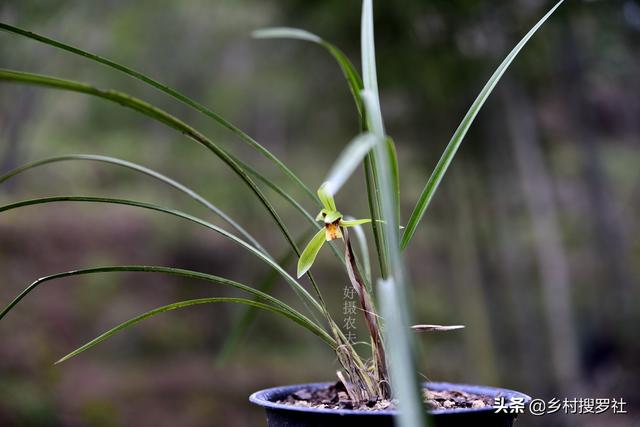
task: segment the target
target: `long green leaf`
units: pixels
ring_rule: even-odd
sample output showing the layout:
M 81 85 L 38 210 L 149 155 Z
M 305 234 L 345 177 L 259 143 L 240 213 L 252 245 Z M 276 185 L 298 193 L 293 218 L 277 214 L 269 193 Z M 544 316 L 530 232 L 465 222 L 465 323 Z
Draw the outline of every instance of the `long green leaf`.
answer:
M 49 38 L 6 24 L 0 23 L 0 29 L 27 37 L 90 59 L 120 71 L 148 84 L 164 92 L 210 117 L 237 135 L 244 141 L 256 149 L 271 160 L 313 200 L 318 203 L 317 199 L 311 190 L 288 168 L 275 156 L 251 137 L 216 113 L 210 110 L 203 105 L 189 98 L 177 91 L 139 72 L 110 60 Z M 299 256 L 300 252 L 283 222 L 270 204 L 257 187 L 245 173 L 242 167 L 244 165 L 220 147 L 216 146 L 211 140 L 206 145 L 236 172 L 251 188 L 268 210 L 289 243 Z M 31 77 L 41 77 L 35 81 L 31 81 L 32 84 L 41 84 L 62 89 L 78 91 L 99 96 L 101 91 L 91 91 L 81 90 L 76 84 L 76 88 L 52 85 L 52 81 L 46 82 L 41 81 L 45 76 L 37 76 L 32 74 Z M 308 276 L 318 297 L 323 300 L 320 291 L 312 275 Z M 144 113 L 146 113 L 135 106 L 116 99 L 115 101 Z M 200 142 L 204 143 L 187 130 L 178 128 L 177 129 Z M 8 77 L 14 80 L 18 80 L 14 75 Z M 163 120 L 159 120 L 170 126 L 175 127 Z M 115 95 L 119 94 L 114 91 L 107 91 Z M 260 175 L 263 180 L 269 182 L 266 178 Z M 200 138 L 205 136 L 196 132 Z M 133 99 L 126 94 L 124 97 Z M 172 117 L 173 121 L 180 121 Z M 62 79 L 57 79 L 59 84 Z M 27 73 L 23 73 L 23 79 Z M 165 117 L 169 115 L 163 112 Z M 157 119 L 163 118 L 151 116 Z M 28 83 L 29 81 L 21 80 Z
M 313 216 L 293 197 L 279 186 L 266 178 L 254 168 L 250 165 L 244 163 L 243 167 L 246 171 L 248 173 L 271 189 L 274 192 L 280 196 L 290 204 L 295 209 L 308 221 L 315 226 L 319 227 Z
M 255 320 L 258 310 L 254 307 L 246 307 L 234 322 L 232 328 L 226 336 L 217 356 L 217 364 L 223 364 L 233 354 L 243 338 L 247 333 Z M 279 276 L 277 271 L 270 269 L 257 287 L 258 290 L 267 294 L 271 292 L 276 283 Z M 289 249 L 285 255 L 277 259 L 277 263 L 285 269 L 295 257 L 295 252 Z M 302 235 L 298 242 L 300 244 L 304 243 L 312 235 L 311 230 Z
M 247 134 L 218 114 L 214 112 L 202 104 L 186 96 L 174 89 L 151 78 L 140 72 L 103 57 L 53 39 L 13 26 L 4 23 L 0 23 L 0 30 L 4 30 L 66 51 L 89 59 L 102 64 L 119 71 L 147 84 L 161 91 L 211 118 L 221 125 L 235 134 L 243 141 L 248 144 L 274 163 L 287 176 L 297 185 L 313 200 L 317 203 L 315 195 L 287 166 L 268 150 Z
M 367 192 L 367 200 L 370 214 L 372 221 L 372 226 L 377 257 L 380 270 L 380 274 L 384 279 L 388 274 L 388 265 L 385 240 L 382 224 L 382 214 L 380 206 L 379 193 L 379 188 L 377 172 L 376 160 L 373 152 L 367 155 L 364 162 L 365 183 Z
M 303 40 L 321 44 L 322 40 L 320 37 L 306 30 L 288 27 L 271 27 L 253 31 L 251 36 L 258 39 L 277 38 L 285 38 Z
M 247 172 L 258 180 L 262 182 L 273 191 L 279 195 L 284 199 L 302 215 L 311 225 L 317 229 L 322 227 L 308 211 L 288 193 L 278 186 L 269 180 L 266 180 L 263 175 L 258 172 L 252 167 L 249 165 L 244 164 L 243 167 Z M 345 260 L 338 249 L 332 245 L 330 245 L 333 253 L 342 264 L 345 264 Z
M 425 415 L 425 410 L 422 401 L 422 391 L 416 379 L 416 356 L 415 338 L 410 333 L 406 301 L 393 278 L 389 277 L 388 279 L 379 281 L 377 289 L 380 306 L 386 332 L 385 337 L 389 360 L 392 382 L 396 395 L 400 402 L 400 409 L 397 426 L 402 427 L 422 427 L 426 425 L 432 425 Z
M 366 108 L 365 121 L 367 129 L 374 133 L 382 142 L 385 137 L 385 133 L 381 110 L 378 90 L 374 40 L 373 35 L 373 16 L 371 4 L 365 1 L 363 7 L 361 25 L 361 55 L 364 90 L 360 94 L 362 101 Z M 374 150 L 368 157 L 365 163 L 365 172 L 367 173 L 370 209 L 373 221 L 375 239 L 381 266 L 382 277 L 386 278 L 389 273 L 389 243 L 386 238 L 385 227 L 381 221 L 385 221 L 383 203 L 380 196 L 382 186 L 380 172 L 381 168 L 387 169 L 386 165 L 380 164 L 382 154 L 386 159 L 389 153 L 382 153 L 378 150 Z M 365 94 L 369 98 L 365 100 Z
M 260 300 L 270 303 L 288 314 L 289 318 L 296 318 L 298 323 L 304 326 L 310 331 L 321 338 L 330 345 L 335 347 L 335 341 L 318 325 L 280 300 L 266 293 L 244 284 L 225 278 L 200 272 L 177 268 L 160 266 L 126 265 L 110 266 L 81 269 L 58 273 L 40 278 L 30 284 L 0 312 L 0 320 L 6 316 L 19 302 L 38 287 L 47 282 L 67 277 L 106 273 L 136 272 L 169 274 L 175 276 L 205 281 L 238 289 L 248 293 Z
M 273 191 L 284 199 L 302 215 L 311 225 L 317 229 L 322 227 L 308 211 L 289 194 L 280 187 L 264 177 L 264 176 L 257 171 L 251 166 L 247 164 L 240 163 L 247 172 L 263 183 Z M 340 251 L 333 245 L 329 245 L 336 258 L 341 264 L 346 265 L 344 258 Z
M 252 167 L 238 159 L 231 154 L 228 155 L 243 168 L 242 169 L 266 185 L 275 192 L 282 197 L 301 213 L 315 226 L 317 226 L 315 219 L 289 194 L 264 176 Z M 318 297 L 320 302 L 324 309 L 324 314 L 328 321 L 330 314 L 326 310 L 326 306 L 317 282 L 311 272 L 307 273 L 310 282 L 314 290 Z M 302 254 L 298 246 L 291 238 L 290 235 L 288 235 L 288 242 L 298 257 Z M 338 251 L 332 246 L 333 251 L 340 261 L 344 262 L 340 256 Z
M 91 348 L 117 333 L 144 320 L 154 316 L 158 314 L 195 305 L 223 302 L 238 303 L 254 307 L 282 315 L 303 326 L 306 326 L 300 322 L 298 318 L 279 308 L 256 301 L 243 298 L 217 297 L 212 298 L 202 298 L 183 301 L 163 306 L 144 313 L 118 325 L 85 344 L 58 360 L 55 364 L 61 363 Z
M 365 112 L 360 94 L 364 87 L 361 77 L 347 56 L 336 46 L 305 30 L 283 27 L 260 29 L 253 32 L 253 37 L 266 39 L 271 38 L 286 38 L 314 42 L 325 48 L 336 60 L 344 75 L 359 114 L 361 125 L 361 130 L 366 133 L 369 129 L 367 122 Z M 377 180 L 374 154 L 369 152 L 364 161 L 365 179 L 370 215 L 373 221 L 372 226 L 379 264 L 382 276 L 387 277 L 387 263 L 384 251 L 384 239 L 380 224 L 380 207 L 377 192 Z M 394 152 L 393 141 L 390 143 Z M 336 254 L 338 253 L 332 245 Z
M 362 10 L 362 32 L 361 36 L 364 90 L 361 96 L 366 110 L 368 124 L 378 139 L 375 149 L 375 163 L 380 207 L 384 223 L 382 227 L 388 264 L 388 276 L 379 281 L 378 289 L 383 311 L 385 337 L 385 347 L 389 356 L 388 367 L 391 372 L 390 380 L 393 393 L 399 400 L 399 413 L 396 424 L 400 427 L 422 427 L 427 422 L 419 383 L 417 378 L 415 346 L 414 338 L 409 332 L 411 305 L 406 293 L 406 275 L 400 247 L 400 241 L 398 229 L 398 200 L 395 187 L 397 176 L 394 172 L 394 161 L 389 145 L 390 140 L 385 139 L 384 128 L 379 99 L 376 72 L 372 0 L 364 0 Z
M 263 175 L 250 165 L 243 162 L 239 159 L 229 153 L 229 154 L 245 171 L 259 181 L 266 185 L 267 187 L 280 196 L 299 212 L 309 223 L 318 230 L 321 226 L 309 212 L 296 200 L 280 186 L 277 185 Z M 338 261 L 345 265 L 345 260 L 338 249 L 334 245 L 330 245 L 332 250 Z M 295 253 L 299 255 L 299 251 Z
M 40 85 L 48 87 L 87 94 L 112 101 L 137 111 L 162 123 L 184 134 L 209 149 L 228 165 L 251 189 L 268 211 L 278 226 L 290 246 L 300 255 L 300 252 L 285 224 L 260 189 L 237 161 L 221 147 L 214 143 L 208 138 L 187 124 L 166 112 L 141 100 L 120 92 L 112 90 L 102 90 L 86 84 L 70 80 L 12 70 L 0 69 L 0 80 L 4 80 L 36 85 Z M 311 274 L 309 278 L 319 298 L 322 299 L 320 291 Z
M 507 69 L 521 50 L 536 32 L 565 0 L 560 0 L 539 20 L 511 51 L 491 76 L 469 109 L 454 133 L 418 199 L 402 237 L 401 248 L 406 248 L 414 234 L 419 223 L 423 217 L 432 199 L 464 138 L 481 108 Z
M 352 140 L 343 150 L 331 168 L 323 185 L 327 192 L 332 195 L 336 194 L 342 186 L 353 173 L 366 156 L 374 146 L 376 142 L 376 137 L 370 133 L 363 133 Z
M 387 165 L 390 151 L 377 148 L 367 156 L 365 164 L 365 172 L 369 177 L 367 188 L 369 192 L 369 201 L 373 222 L 374 235 L 379 259 L 381 266 L 381 274 L 384 279 L 389 275 L 389 243 L 384 227 L 385 218 L 383 206 L 382 193 L 383 180 L 387 171 L 392 169 Z M 377 145 L 381 145 L 385 140 L 384 126 L 377 91 L 377 84 L 375 72 L 375 52 L 369 34 L 373 29 L 368 30 L 363 9 L 362 36 L 362 47 L 363 77 L 365 84 L 365 89 L 360 93 L 366 112 L 366 122 L 378 141 Z M 393 208 L 394 216 L 396 216 L 397 208 Z
M 394 203 L 396 207 L 396 220 L 397 224 L 401 225 L 400 198 L 400 182 L 399 169 L 396 149 L 392 138 L 388 137 L 385 140 L 386 147 L 388 152 L 388 156 L 390 165 L 390 169 L 392 184 L 394 195 Z
M 251 253 L 277 271 L 291 286 L 296 293 L 301 297 L 302 301 L 320 312 L 324 315 L 324 307 L 309 294 L 307 290 L 290 275 L 269 256 L 264 254 L 245 241 L 225 230 L 215 225 L 193 216 L 174 209 L 166 208 L 152 204 L 129 200 L 96 197 L 74 196 L 58 196 L 56 197 L 40 198 L 22 201 L 11 204 L 0 206 L 0 213 L 21 207 L 51 203 L 62 202 L 78 202 L 101 203 L 126 205 L 166 213 L 192 222 L 201 225 L 218 233 L 237 244 Z
M 323 47 L 334 57 L 341 69 L 347 82 L 357 108 L 359 113 L 363 113 L 362 103 L 360 97 L 360 92 L 363 88 L 363 83 L 358 73 L 352 63 L 342 51 L 334 45 L 324 40 L 318 36 L 305 30 L 295 28 L 283 27 L 277 27 L 273 28 L 268 28 L 257 30 L 252 33 L 253 37 L 261 39 L 278 38 L 303 40 L 315 43 Z
M 369 129 L 381 139 L 385 138 L 385 133 L 380 105 L 377 80 L 377 76 L 375 54 L 375 48 L 373 36 L 373 30 L 372 9 L 366 5 L 371 3 L 365 1 L 363 7 L 362 24 L 361 31 L 362 43 L 361 47 L 364 91 L 368 94 L 369 98 L 366 112 Z M 366 104 L 368 102 L 363 100 Z
M 0 184 L 14 177 L 19 174 L 34 168 L 57 162 L 72 161 L 95 161 L 118 165 L 147 175 L 167 184 L 176 189 L 186 194 L 200 204 L 204 206 L 218 216 L 232 227 L 252 244 L 261 251 L 266 254 L 267 252 L 257 241 L 252 235 L 225 213 L 202 196 L 188 187 L 154 170 L 145 167 L 136 163 L 112 157 L 98 155 L 82 154 L 67 155 L 51 157 L 39 160 L 23 165 L 8 172 L 0 177 Z

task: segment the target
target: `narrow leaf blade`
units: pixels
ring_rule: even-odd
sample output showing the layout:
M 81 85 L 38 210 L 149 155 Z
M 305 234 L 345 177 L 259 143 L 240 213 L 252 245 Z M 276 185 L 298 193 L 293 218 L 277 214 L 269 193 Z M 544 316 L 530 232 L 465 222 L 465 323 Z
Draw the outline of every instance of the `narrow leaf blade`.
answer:
M 59 364 L 93 347 L 114 335 L 144 320 L 159 314 L 170 311 L 197 305 L 213 303 L 238 303 L 258 308 L 285 316 L 298 323 L 297 319 L 290 317 L 287 313 L 280 309 L 260 302 L 243 298 L 218 297 L 212 298 L 204 298 L 182 301 L 157 308 L 149 311 L 126 321 L 107 331 L 56 361 L 55 364 Z
M 370 133 L 363 133 L 352 140 L 343 150 L 330 170 L 324 184 L 326 190 L 330 195 L 335 195 L 348 179 L 375 145 L 377 141 L 376 136 Z
M 288 27 L 271 27 L 253 31 L 251 34 L 253 38 L 259 39 L 280 38 L 295 39 L 308 41 L 316 43 L 321 43 L 322 39 L 318 36 L 308 31 L 300 29 Z
M 483 105 L 507 69 L 522 49 L 537 31 L 565 0 L 560 0 L 540 19 L 512 50 L 498 67 L 489 79 L 465 115 L 452 137 L 418 199 L 402 237 L 401 248 L 406 248 L 414 234 L 419 223 L 423 217 L 431 201 L 465 136 Z
M 210 118 L 239 137 L 243 141 L 274 163 L 285 175 L 308 195 L 312 200 L 316 201 L 313 193 L 300 179 L 297 175 L 272 153 L 242 130 L 211 109 L 178 91 L 140 72 L 109 59 L 64 43 L 24 29 L 0 22 L 0 29 L 57 48 L 102 64 L 123 73 L 159 90 Z
M 75 81 L 50 76 L 5 69 L 0 69 L 0 80 L 12 81 L 25 84 L 38 85 L 63 90 L 87 94 L 111 101 L 134 110 L 184 134 L 191 139 L 204 146 L 214 153 L 238 175 L 258 198 L 274 220 L 282 234 L 296 253 L 300 252 L 287 227 L 270 202 L 242 166 L 231 154 L 195 129 L 174 116 L 142 100 L 121 92 L 112 90 L 102 90 L 90 85 Z M 320 292 L 314 280 L 310 277 L 315 291 L 320 298 Z
M 68 161 L 94 161 L 117 165 L 136 171 L 156 179 L 178 190 L 187 195 L 200 204 L 204 206 L 218 216 L 247 239 L 247 240 L 264 253 L 268 253 L 254 237 L 228 215 L 194 190 L 154 170 L 133 162 L 113 157 L 88 154 L 72 154 L 68 155 L 51 157 L 25 164 L 8 172 L 0 177 L 0 184 L 26 171 L 42 166 L 53 163 Z
M 359 94 L 363 87 L 362 79 L 356 69 L 348 58 L 339 48 L 316 35 L 305 30 L 287 27 L 276 27 L 257 30 L 251 34 L 256 38 L 266 39 L 271 38 L 287 38 L 312 42 L 324 47 L 330 55 L 332 55 L 340 67 L 351 92 L 359 114 L 362 115 L 362 106 Z
M 0 213 L 27 206 L 61 202 L 102 203 L 130 206 L 164 213 L 193 222 L 216 232 L 226 238 L 232 241 L 264 262 L 279 273 L 308 307 L 316 310 L 320 313 L 324 313 L 324 308 L 300 283 L 289 274 L 269 256 L 263 253 L 245 241 L 231 233 L 215 225 L 196 217 L 174 209 L 166 208 L 157 205 L 130 200 L 97 197 L 79 196 L 58 196 L 54 197 L 42 198 L 21 201 L 8 205 L 0 206 Z
M 384 239 L 382 249 L 386 251 L 387 263 L 387 276 L 378 281 L 378 298 L 384 320 L 385 344 L 389 358 L 388 362 L 391 373 L 390 378 L 391 387 L 395 397 L 399 399 L 399 412 L 394 422 L 398 427 L 423 427 L 426 422 L 421 390 L 417 379 L 416 360 L 416 348 L 413 335 L 409 330 L 411 309 L 406 290 L 406 277 L 402 255 L 400 251 L 397 218 L 397 199 L 395 195 L 392 159 L 384 141 L 385 135 L 379 99 L 376 74 L 372 0 L 364 0 L 362 14 L 362 51 L 364 91 L 363 96 L 369 129 L 379 137 L 376 145 L 374 168 L 377 174 L 376 182 L 382 216 L 373 220 L 382 219 L 385 223 L 382 229 Z
M 299 323 L 315 334 L 319 336 L 330 345 L 335 346 L 333 339 L 318 325 L 285 303 L 263 291 L 254 288 L 250 286 L 221 277 L 195 271 L 172 267 L 158 266 L 125 265 L 111 266 L 97 267 L 68 271 L 45 276 L 36 280 L 29 285 L 0 312 L 0 320 L 6 316 L 18 303 L 37 288 L 47 282 L 64 278 L 96 274 L 112 273 L 133 272 L 164 274 L 190 279 L 198 280 L 238 289 L 252 295 L 259 301 L 267 302 L 287 312 L 290 317 L 296 318 Z
M 379 138 L 384 138 L 384 129 L 379 98 L 376 67 L 373 22 L 373 8 L 370 0 L 365 0 L 363 4 L 361 28 L 361 47 L 363 78 L 363 82 L 364 90 L 369 98 L 367 108 L 367 116 L 370 130 L 376 134 Z
M 425 332 L 444 331 L 448 331 L 462 329 L 466 327 L 463 325 L 449 325 L 443 326 L 445 325 L 424 324 L 412 325 L 410 328 L 417 332 Z

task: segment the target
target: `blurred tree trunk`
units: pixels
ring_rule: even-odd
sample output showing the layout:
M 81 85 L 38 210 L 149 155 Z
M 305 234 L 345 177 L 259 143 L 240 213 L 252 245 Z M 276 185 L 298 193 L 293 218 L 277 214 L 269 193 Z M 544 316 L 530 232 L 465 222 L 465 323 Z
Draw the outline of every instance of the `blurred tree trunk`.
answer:
M 509 137 L 516 160 L 516 164 L 533 229 L 533 243 L 541 281 L 549 336 L 551 343 L 551 358 L 558 390 L 568 395 L 577 389 L 580 373 L 580 363 L 578 349 L 578 342 L 574 321 L 569 268 L 561 237 L 553 185 L 544 161 L 534 110 L 530 100 L 521 85 L 511 80 L 505 80 L 501 85 L 499 92 L 504 108 L 504 112 Z
M 459 158 L 458 168 L 453 170 L 452 180 L 454 189 L 453 196 L 455 231 L 451 242 L 454 264 L 452 270 L 452 283 L 461 312 L 463 322 L 467 326 L 465 336 L 469 357 L 468 364 L 471 368 L 472 374 L 477 374 L 478 380 L 485 384 L 494 384 L 498 382 L 498 374 L 490 323 L 489 308 L 482 285 L 481 272 L 478 256 L 478 245 L 467 181 L 469 176 L 460 171 L 465 168 L 463 162 Z
M 18 166 L 20 161 L 20 145 L 23 133 L 29 120 L 36 99 L 35 90 L 31 88 L 13 87 L 6 89 L 4 99 L 0 99 L 0 151 L 1 155 L 0 160 L 0 175 L 1 175 Z M 9 180 L 3 186 L 5 191 L 14 191 L 17 180 Z
M 20 161 L 20 145 L 23 133 L 35 106 L 37 96 L 36 93 L 41 90 L 20 85 L 14 85 L 4 82 L 0 94 L 0 175 L 1 175 L 18 166 Z M 0 20 L 10 22 L 15 12 L 15 4 L 0 2 Z M 14 191 L 18 180 L 9 180 L 1 186 L 0 191 Z M 5 57 L 12 45 L 8 38 L 6 43 L 0 46 L 0 57 Z M 4 33 L 2 37 L 14 37 Z M 2 66 L 10 66 L 3 63 Z M 40 56 L 40 60 L 44 59 Z
M 491 141 L 486 152 L 487 166 L 493 209 L 493 224 L 499 272 L 500 286 L 504 293 L 505 311 L 504 316 L 512 319 L 508 345 L 514 348 L 514 353 L 517 360 L 512 371 L 520 382 L 533 390 L 544 390 L 545 375 L 530 368 L 535 365 L 544 368 L 544 336 L 539 328 L 532 328 L 531 325 L 539 324 L 541 319 L 537 314 L 538 300 L 538 288 L 528 273 L 529 264 L 522 248 L 523 244 L 522 236 L 518 226 L 518 220 L 522 215 L 521 209 L 516 208 L 521 205 L 522 198 L 517 188 L 517 183 L 513 178 L 513 160 L 508 151 L 500 116 L 492 110 L 491 119 L 487 127 L 487 140 Z
M 598 328 L 607 328 L 602 333 L 610 333 L 617 330 L 616 326 L 624 316 L 630 313 L 631 292 L 633 285 L 633 275 L 630 269 L 629 244 L 619 220 L 611 194 L 612 190 L 603 163 L 604 153 L 596 135 L 596 123 L 598 119 L 595 109 L 586 95 L 584 88 L 589 87 L 585 74 L 585 68 L 577 38 L 572 26 L 573 22 L 569 20 L 568 25 L 564 26 L 563 46 L 559 51 L 558 63 L 561 67 L 562 85 L 567 90 L 562 98 L 567 105 L 566 108 L 573 123 L 572 129 L 582 155 L 582 164 L 586 194 L 590 207 L 589 217 L 593 220 L 594 230 L 596 259 L 603 260 L 599 264 L 601 275 L 597 280 L 601 282 L 599 295 L 614 293 L 614 298 L 596 298 L 597 307 L 592 313 L 601 315 Z

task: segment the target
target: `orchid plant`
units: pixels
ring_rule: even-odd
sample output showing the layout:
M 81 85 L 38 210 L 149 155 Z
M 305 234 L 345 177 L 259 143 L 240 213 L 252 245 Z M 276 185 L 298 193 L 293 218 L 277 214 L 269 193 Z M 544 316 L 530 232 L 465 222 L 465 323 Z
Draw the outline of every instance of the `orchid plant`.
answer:
M 373 9 L 371 0 L 364 0 L 362 11 L 362 76 L 344 53 L 334 45 L 307 31 L 289 28 L 273 28 L 256 31 L 253 37 L 298 39 L 320 45 L 336 60 L 344 75 L 359 113 L 361 133 L 348 144 L 315 194 L 288 167 L 266 148 L 218 114 L 202 104 L 146 75 L 111 60 L 36 33 L 0 22 L 0 29 L 83 57 L 130 76 L 151 86 L 209 117 L 267 158 L 321 210 L 315 217 L 289 193 L 201 132 L 165 111 L 142 100 L 114 90 L 102 90 L 91 85 L 61 78 L 0 68 L 0 81 L 40 86 L 89 95 L 122 105 L 185 135 L 191 140 L 204 146 L 227 165 L 251 190 L 274 220 L 294 254 L 298 257 L 297 278 L 292 277 L 258 241 L 230 216 L 192 189 L 160 173 L 138 164 L 111 157 L 82 154 L 75 154 L 46 158 L 24 165 L 0 177 L 0 184 L 24 172 L 46 164 L 68 161 L 91 161 L 120 166 L 148 175 L 186 194 L 209 210 L 227 224 L 225 228 L 181 211 L 139 201 L 85 196 L 58 196 L 20 201 L 0 207 L 0 213 L 27 206 L 66 202 L 118 204 L 164 213 L 202 226 L 233 242 L 267 265 L 296 292 L 312 315 L 303 314 L 282 301 L 255 287 L 201 272 L 161 266 L 107 266 L 68 271 L 40 278 L 32 283 L 0 312 L 0 320 L 29 293 L 45 282 L 70 276 L 131 271 L 166 274 L 234 288 L 252 297 L 214 297 L 183 301 L 157 308 L 118 325 L 60 359 L 64 361 L 98 344 L 114 334 L 157 314 L 194 305 L 225 302 L 239 304 L 284 316 L 316 335 L 334 351 L 341 366 L 338 375 L 353 402 L 363 402 L 397 396 L 406 409 L 406 418 L 400 420 L 406 425 L 420 425 L 422 415 L 420 393 L 416 393 L 417 384 L 408 311 L 409 304 L 405 289 L 407 278 L 402 261 L 402 256 L 469 128 L 488 97 L 508 67 L 530 38 L 560 5 L 562 0 L 538 21 L 506 57 L 486 83 L 457 128 L 428 180 L 401 234 L 399 169 L 393 140 L 385 134 L 378 93 L 373 32 Z M 344 244 L 343 254 L 330 244 L 340 263 L 344 265 L 350 283 L 355 289 L 370 336 L 371 357 L 362 356 L 346 337 L 330 314 L 320 288 L 311 272 L 312 266 L 324 243 L 340 239 Z M 370 215 L 368 219 L 350 219 L 337 210 L 334 196 L 359 166 L 364 168 Z M 309 221 L 315 234 L 303 250 L 299 250 L 296 240 L 263 191 L 265 187 L 273 190 Z M 370 225 L 374 237 L 379 271 L 377 286 L 379 310 L 377 306 L 366 242 L 361 245 L 360 258 L 356 254 L 349 235 L 350 228 L 359 233 L 364 225 Z M 415 325 L 413 329 L 419 331 L 450 330 L 461 326 Z M 298 281 L 307 275 L 313 294 Z M 364 261 L 365 269 L 360 268 L 358 257 Z

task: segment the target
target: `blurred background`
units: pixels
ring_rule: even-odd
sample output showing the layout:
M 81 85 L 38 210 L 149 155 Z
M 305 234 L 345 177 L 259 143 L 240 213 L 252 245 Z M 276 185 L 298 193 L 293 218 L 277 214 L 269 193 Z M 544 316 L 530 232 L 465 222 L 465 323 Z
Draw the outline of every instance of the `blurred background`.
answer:
M 629 414 L 523 416 L 518 426 L 639 426 L 640 343 L 637 338 L 640 229 L 640 2 L 636 0 L 568 1 L 529 43 L 502 80 L 476 120 L 407 252 L 416 320 L 422 323 L 466 324 L 466 330 L 421 336 L 420 372 L 430 380 L 485 384 L 518 389 L 537 398 L 624 398 Z M 226 338 L 244 312 L 240 306 L 207 305 L 160 315 L 59 366 L 52 365 L 59 357 L 121 321 L 155 307 L 180 300 L 230 294 L 211 285 L 157 275 L 134 273 L 87 276 L 45 284 L 0 323 L 0 426 L 264 426 L 262 410 L 247 403 L 249 393 L 274 385 L 335 379 L 336 357 L 315 337 L 291 323 L 261 312 L 234 352 L 221 359 Z M 358 131 L 357 115 L 339 68 L 325 51 L 315 45 L 287 40 L 251 40 L 252 29 L 280 24 L 308 29 L 343 48 L 359 69 L 360 1 L 229 0 L 151 1 L 0 0 L 0 20 L 44 34 L 131 66 L 199 100 L 242 128 L 286 162 L 312 189 L 318 186 L 341 149 Z M 548 1 L 411 0 L 375 3 L 378 74 L 387 131 L 396 141 L 400 164 L 404 222 L 455 127 L 491 73 L 516 42 L 553 4 Z M 286 255 L 287 245 L 273 222 L 240 180 L 211 153 L 173 131 L 117 105 L 83 95 L 3 83 L 0 87 L 0 174 L 29 161 L 60 154 L 97 153 L 135 161 L 193 187 L 239 221 L 277 257 Z M 32 280 L 51 273 L 85 267 L 121 264 L 165 265 L 200 270 L 258 286 L 269 272 L 265 265 L 216 234 L 168 216 L 127 207 L 59 204 L 19 209 L 0 215 L 0 298 L 3 305 Z M 309 210 L 315 208 L 267 161 L 215 123 L 154 90 L 101 65 L 7 33 L 0 33 L 0 66 L 74 79 L 124 91 L 156 104 L 197 127 L 293 193 Z M 149 178 L 116 166 L 86 162 L 46 165 L 0 185 L 0 203 L 50 195 L 93 195 L 134 199 L 178 208 L 220 224 L 219 220 L 185 196 Z M 341 318 L 344 272 L 325 248 L 314 270 L 336 316 Z M 356 217 L 369 216 L 361 172 L 338 195 L 340 210 Z M 307 234 L 308 225 L 295 210 L 269 191 L 280 214 L 298 237 Z M 298 302 L 286 283 L 277 281 L 273 293 L 294 305 Z M 367 329 L 360 323 L 357 337 L 365 339 Z

